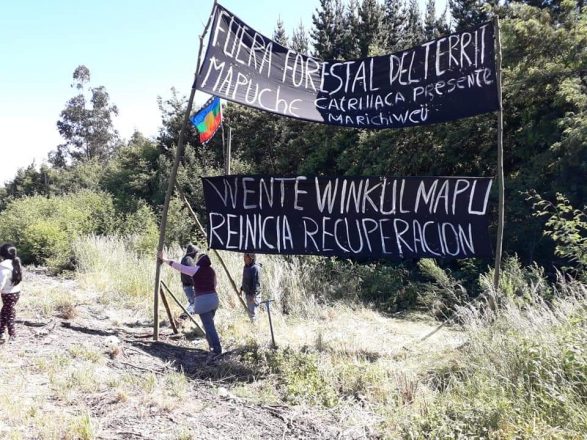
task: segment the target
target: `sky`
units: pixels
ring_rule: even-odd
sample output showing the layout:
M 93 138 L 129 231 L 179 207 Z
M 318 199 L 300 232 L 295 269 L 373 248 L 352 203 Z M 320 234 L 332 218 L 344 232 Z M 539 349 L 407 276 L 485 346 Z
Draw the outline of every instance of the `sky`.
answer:
M 0 17 L 0 184 L 14 177 L 18 168 L 28 166 L 34 159 L 37 165 L 47 158 L 47 154 L 63 141 L 56 128 L 56 122 L 67 101 L 77 93 L 71 87 L 73 70 L 82 64 L 89 68 L 91 75 L 90 86 L 105 86 L 112 103 L 117 105 L 120 112 L 114 123 L 122 137 L 128 139 L 136 129 L 148 136 L 156 136 L 161 120 L 156 96 L 169 97 L 174 86 L 181 95 L 189 96 L 197 61 L 199 38 L 212 8 L 213 0 L 8 0 L 2 2 Z M 306 28 L 310 27 L 312 15 L 320 0 L 266 1 L 221 0 L 220 3 L 258 31 L 271 37 L 278 18 L 283 20 L 289 35 L 301 20 Z M 206 96 L 197 94 L 196 101 L 202 103 Z
M 199 39 L 212 8 L 213 0 L 6 0 L 1 3 L 0 24 L 0 184 L 12 179 L 19 168 L 28 166 L 34 161 L 38 165 L 47 159 L 47 154 L 63 142 L 57 130 L 56 123 L 68 100 L 77 93 L 71 87 L 73 70 L 82 64 L 90 69 L 92 87 L 104 86 L 120 112 L 114 123 L 122 138 L 128 139 L 136 129 L 147 136 L 156 136 L 161 120 L 156 97 L 170 98 L 174 86 L 180 95 L 189 96 L 197 61 Z M 260 0 L 220 0 L 222 5 L 233 12 L 254 29 L 271 37 L 279 17 L 283 20 L 289 36 L 301 21 L 307 30 L 311 27 L 311 18 L 319 4 L 319 0 L 264 1 Z M 196 107 L 208 97 L 204 94 L 196 94 Z

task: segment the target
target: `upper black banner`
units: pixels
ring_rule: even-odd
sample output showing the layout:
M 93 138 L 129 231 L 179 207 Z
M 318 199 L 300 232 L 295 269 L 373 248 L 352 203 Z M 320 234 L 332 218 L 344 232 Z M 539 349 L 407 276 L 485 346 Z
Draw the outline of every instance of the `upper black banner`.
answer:
M 452 34 L 394 54 L 347 61 L 323 61 L 288 49 L 255 31 L 222 6 L 216 4 L 206 54 L 197 77 L 198 89 L 234 102 L 294 118 L 342 126 L 365 128 L 396 128 L 449 121 L 498 109 L 494 45 L 494 28 L 491 22 L 463 32 Z
M 465 258 L 491 255 L 488 232 L 488 200 L 492 182 L 491 178 L 463 177 L 322 177 L 220 176 L 202 178 L 208 218 L 207 232 L 209 248 L 247 252 L 290 254 L 312 254 L 369 260 L 369 259 L 419 257 Z

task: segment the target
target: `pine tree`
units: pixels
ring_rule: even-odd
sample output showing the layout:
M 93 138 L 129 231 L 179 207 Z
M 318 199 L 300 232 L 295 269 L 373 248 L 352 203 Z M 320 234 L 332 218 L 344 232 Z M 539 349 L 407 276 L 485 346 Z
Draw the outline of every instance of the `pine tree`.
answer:
M 360 39 L 359 37 L 361 22 L 359 14 L 360 10 L 359 0 L 350 0 L 345 8 L 341 2 L 339 6 L 341 9 L 337 12 L 343 19 L 339 25 L 342 30 L 341 34 L 342 36 L 342 47 L 338 58 L 349 59 L 353 59 L 361 57 L 360 52 Z
M 329 60 L 336 59 L 343 59 L 351 57 L 354 51 L 353 46 L 357 36 L 353 34 L 354 26 L 349 23 L 349 11 L 343 4 L 342 0 L 320 0 L 320 6 L 312 16 L 313 26 L 311 36 L 314 43 L 314 55 L 320 58 Z
M 455 24 L 455 30 L 458 31 L 473 27 L 489 20 L 489 16 L 483 6 L 487 4 L 492 6 L 496 6 L 499 0 L 449 0 L 450 12 Z
M 334 15 L 333 0 L 320 0 L 320 6 L 312 16 L 313 28 L 311 32 L 311 36 L 314 42 L 314 55 L 321 58 L 326 59 L 332 58 L 333 49 L 334 43 L 332 37 L 332 31 L 334 27 Z
M 424 29 L 417 0 L 410 0 L 408 5 L 402 43 L 404 49 L 415 46 L 421 43 L 425 40 Z
M 400 50 L 402 46 L 402 34 L 406 19 L 406 13 L 405 15 L 403 0 L 385 0 L 383 5 L 384 9 L 384 27 L 386 35 L 385 36 L 384 47 L 389 51 L 394 52 Z
M 358 23 L 358 31 L 355 38 L 358 40 L 359 52 L 361 58 L 368 56 L 373 48 L 382 48 L 384 36 L 382 32 L 384 19 L 384 13 L 383 9 L 376 0 L 363 0 L 363 3 L 359 6 L 358 11 L 359 22 Z
M 439 36 L 437 31 L 436 24 L 436 11 L 435 0 L 427 0 L 426 4 L 426 8 L 424 22 L 424 32 L 426 40 L 431 40 L 436 38 Z
M 430 40 L 438 38 L 449 33 L 450 29 L 446 19 L 447 8 L 438 18 L 436 15 L 436 9 L 435 0 L 427 0 L 424 22 L 424 32 L 426 40 Z
M 293 49 L 299 52 L 304 54 L 308 54 L 309 48 L 309 40 L 308 35 L 304 27 L 302 22 L 300 21 L 298 27 L 293 31 L 291 44 Z
M 283 20 L 279 17 L 277 21 L 276 27 L 273 34 L 273 40 L 285 47 L 288 47 L 289 43 Z

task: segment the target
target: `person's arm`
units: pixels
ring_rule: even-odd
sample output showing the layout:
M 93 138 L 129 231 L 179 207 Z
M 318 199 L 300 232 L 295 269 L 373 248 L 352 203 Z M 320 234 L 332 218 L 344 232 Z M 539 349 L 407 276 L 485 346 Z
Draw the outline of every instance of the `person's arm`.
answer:
M 186 266 L 167 258 L 164 252 L 160 252 L 158 255 L 159 260 L 163 263 L 169 264 L 169 266 L 179 271 L 184 274 L 191 276 L 195 275 L 195 274 L 199 269 L 199 265 L 193 266 Z
M 197 266 L 191 266 L 183 265 L 180 263 L 176 262 L 172 260 L 169 260 L 168 263 L 171 267 L 179 271 L 184 274 L 191 276 L 195 275 L 198 270 L 199 270 L 200 266 L 196 265 Z

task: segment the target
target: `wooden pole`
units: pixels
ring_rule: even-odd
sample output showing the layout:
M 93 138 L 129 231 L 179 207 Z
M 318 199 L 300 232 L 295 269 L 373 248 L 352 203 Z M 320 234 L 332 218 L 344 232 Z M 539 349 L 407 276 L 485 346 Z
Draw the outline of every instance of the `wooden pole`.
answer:
M 164 290 L 159 289 L 160 295 L 169 320 L 174 334 L 178 334 L 179 332 L 176 325 L 175 321 L 173 317 L 166 297 L 163 291 Z
M 225 170 L 225 175 L 230 175 L 231 171 L 231 141 L 232 137 L 231 132 L 232 131 L 230 126 L 228 126 L 227 129 L 228 139 L 226 144 L 225 155 L 225 163 L 224 165 L 225 167 L 224 172 Z
M 232 287 L 240 301 L 243 306 L 244 310 L 248 313 L 248 308 L 246 304 L 242 298 L 234 280 L 231 275 L 224 261 L 217 251 L 218 250 L 212 249 L 213 252 L 220 262 L 228 277 Z M 176 183 L 177 190 L 185 205 L 188 209 L 194 220 L 198 226 L 206 238 L 207 236 L 206 231 L 201 223 L 198 218 L 196 214 L 191 207 L 185 195 L 179 186 Z
M 495 44 L 496 48 L 496 82 L 498 97 L 497 128 L 497 173 L 498 195 L 499 199 L 498 204 L 498 222 L 496 246 L 495 257 L 494 284 L 494 289 L 497 291 L 499 287 L 500 271 L 501 267 L 503 240 L 504 218 L 504 186 L 503 141 L 503 117 L 502 94 L 502 60 L 499 19 L 496 15 L 494 18 Z
M 179 136 L 177 148 L 173 165 L 171 171 L 162 212 L 158 248 L 158 254 L 163 250 L 169 205 L 176 180 L 178 167 L 184 151 L 185 135 L 189 120 L 189 116 L 191 111 L 196 90 L 196 86 L 197 76 L 200 69 L 201 55 L 203 47 L 203 40 L 211 21 L 213 13 L 210 16 L 202 34 L 199 38 L 200 42 L 196 70 L 194 74 L 194 80 Z M 156 267 L 154 293 L 154 325 L 153 338 L 156 342 L 159 337 L 159 295 L 161 276 L 161 261 L 157 259 Z M 213 12 L 216 6 L 216 0 L 214 3 Z
M 227 158 L 227 141 L 225 135 L 224 122 L 222 122 L 221 126 L 222 134 L 221 132 L 222 138 L 223 155 L 224 163 L 224 170 L 226 176 Z
M 161 281 L 161 284 L 168 293 L 174 300 L 177 304 L 189 318 L 205 336 L 206 333 L 204 331 L 201 327 L 193 317 L 181 303 L 177 298 L 171 291 L 167 286 L 164 281 Z

